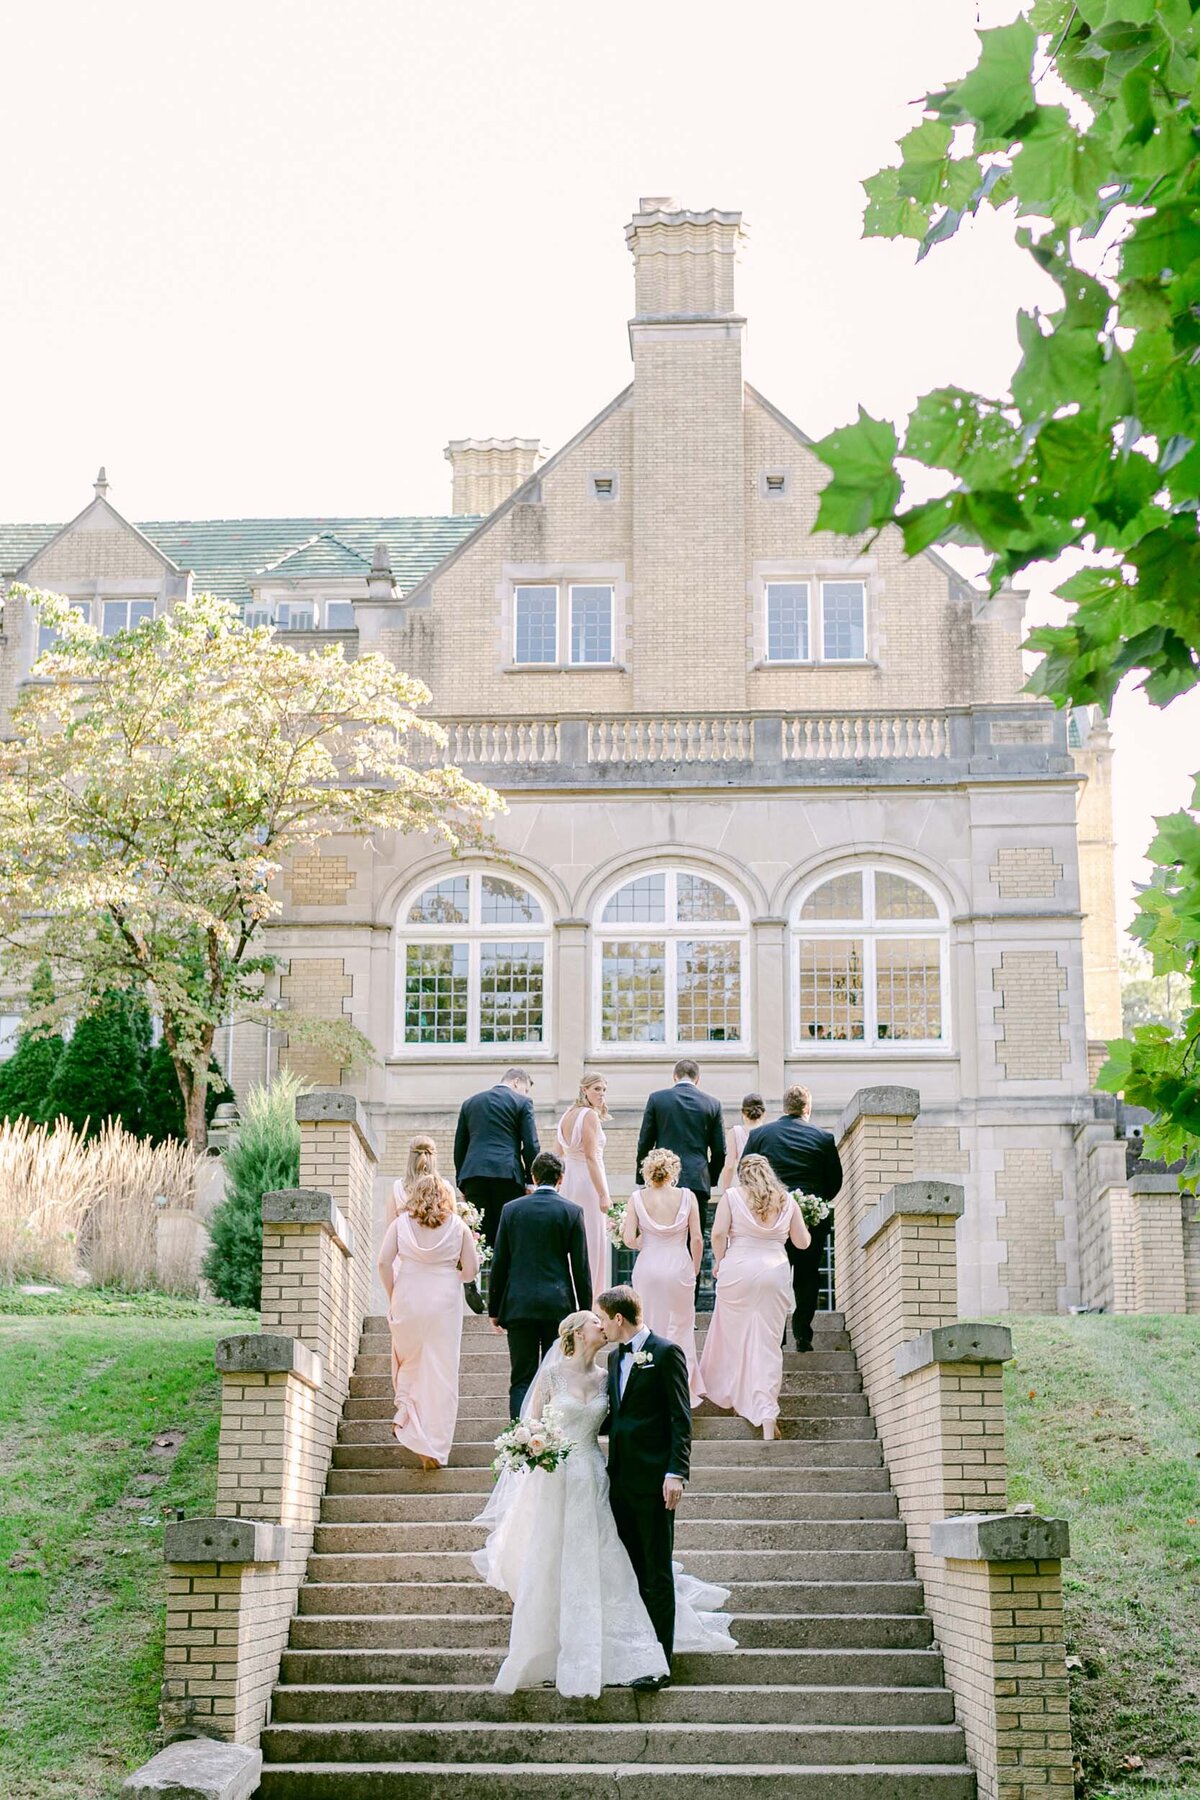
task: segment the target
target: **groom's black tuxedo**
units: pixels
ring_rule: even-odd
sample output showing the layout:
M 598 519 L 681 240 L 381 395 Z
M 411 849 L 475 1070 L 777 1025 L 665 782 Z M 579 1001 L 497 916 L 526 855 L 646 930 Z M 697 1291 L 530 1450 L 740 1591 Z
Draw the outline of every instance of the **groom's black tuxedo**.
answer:
M 559 1321 L 573 1311 L 590 1307 L 592 1296 L 583 1209 L 551 1188 L 541 1187 L 508 1202 L 501 1213 L 489 1283 L 489 1315 L 507 1331 L 510 1357 L 510 1417 L 517 1417 L 542 1356 L 555 1343 Z
M 656 1091 L 647 1098 L 637 1147 L 635 1183 L 640 1183 L 642 1162 L 652 1148 L 667 1148 L 679 1156 L 681 1164 L 680 1185 L 691 1190 L 702 1205 L 708 1202 L 711 1190 L 718 1184 L 727 1151 L 720 1103 L 689 1080 L 681 1080 L 670 1088 Z
M 614 1348 L 609 1361 L 608 1471 L 612 1509 L 618 1533 L 630 1557 L 651 1622 L 670 1664 L 674 1642 L 675 1601 L 672 1565 L 675 1514 L 664 1505 L 662 1486 L 668 1474 L 687 1480 L 690 1470 L 692 1418 L 686 1359 L 681 1347 L 651 1332 L 641 1347 L 649 1362 L 632 1364 L 621 1396 L 619 1351 Z

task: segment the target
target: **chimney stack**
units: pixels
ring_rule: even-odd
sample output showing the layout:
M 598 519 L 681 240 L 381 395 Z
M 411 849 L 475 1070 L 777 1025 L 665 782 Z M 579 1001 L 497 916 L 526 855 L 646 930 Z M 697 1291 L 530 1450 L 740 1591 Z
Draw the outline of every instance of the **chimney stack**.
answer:
M 545 450 L 537 439 L 513 438 L 506 439 L 490 438 L 480 440 L 470 438 L 450 441 L 444 453 L 453 470 L 453 512 L 456 516 L 490 514 L 535 472 L 545 458 Z

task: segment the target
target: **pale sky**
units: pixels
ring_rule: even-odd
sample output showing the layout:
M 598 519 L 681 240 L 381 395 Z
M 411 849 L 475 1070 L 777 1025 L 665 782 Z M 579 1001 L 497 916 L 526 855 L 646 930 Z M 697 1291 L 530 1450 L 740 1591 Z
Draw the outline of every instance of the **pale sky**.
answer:
M 530 435 L 556 448 L 628 382 L 632 274 L 622 232 L 640 194 L 675 194 L 688 206 L 741 208 L 751 228 L 738 299 L 750 319 L 746 375 L 812 435 L 824 433 L 858 406 L 899 419 L 920 391 L 949 381 L 997 392 L 1016 362 L 1015 310 L 1055 298 L 1011 246 L 1011 225 L 989 215 L 917 267 L 911 246 L 860 240 L 861 180 L 889 160 L 915 100 L 974 61 L 974 29 L 1014 16 L 1013 1 L 767 0 L 734 9 L 713 0 L 505 0 L 210 0 L 204 7 L 73 0 L 7 9 L 0 30 L 3 67 L 0 310 L 0 517 L 62 521 L 84 505 L 98 464 L 107 465 L 113 502 L 133 518 L 449 512 L 447 439 L 461 435 Z M 1155 814 L 1184 805 L 1200 755 L 1200 695 L 1159 714 L 1129 690 L 1116 703 L 1118 875 L 1125 914 Z M 1048 617 L 1050 581 L 1039 573 L 1030 618 Z

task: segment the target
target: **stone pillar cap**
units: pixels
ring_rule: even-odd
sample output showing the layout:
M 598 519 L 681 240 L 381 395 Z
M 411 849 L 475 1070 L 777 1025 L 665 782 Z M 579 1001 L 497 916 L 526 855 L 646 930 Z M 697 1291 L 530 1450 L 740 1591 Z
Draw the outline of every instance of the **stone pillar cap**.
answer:
M 295 1104 L 295 1115 L 298 1122 L 346 1121 L 355 1128 L 364 1147 L 374 1161 L 378 1163 L 378 1146 L 361 1102 L 353 1095 L 342 1090 L 317 1090 L 298 1097 Z
M 946 1216 L 957 1217 L 962 1215 L 965 1206 L 964 1189 L 960 1185 L 929 1178 L 894 1184 L 862 1218 L 859 1229 L 859 1248 L 865 1248 L 895 1216 L 931 1217 Z
M 969 1514 L 932 1521 L 930 1547 L 932 1554 L 955 1560 L 1013 1562 L 1038 1561 L 1058 1561 L 1069 1555 L 1069 1528 L 1066 1520 L 1049 1518 L 1033 1513 L 999 1513 L 995 1514 Z
M 920 1112 L 920 1096 L 918 1090 L 899 1086 L 872 1086 L 858 1089 L 843 1111 L 834 1132 L 836 1138 L 844 1137 L 861 1116 L 901 1117 L 914 1118 Z
M 203 1737 L 173 1742 L 125 1779 L 120 1791 L 124 1800 L 249 1800 L 259 1786 L 263 1762 L 262 1751 L 244 1745 Z

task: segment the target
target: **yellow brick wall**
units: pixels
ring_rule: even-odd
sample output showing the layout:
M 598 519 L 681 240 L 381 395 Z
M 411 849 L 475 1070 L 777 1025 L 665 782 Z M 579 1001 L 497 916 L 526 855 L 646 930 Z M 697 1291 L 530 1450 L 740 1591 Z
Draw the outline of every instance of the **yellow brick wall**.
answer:
M 1065 1233 L 1061 1209 L 1063 1190 L 1061 1173 L 1054 1168 L 1051 1151 L 1037 1148 L 1007 1148 L 1003 1154 L 1003 1164 L 996 1176 L 996 1196 L 1003 1208 L 999 1233 L 1007 1248 L 1007 1276 L 1009 1311 L 1050 1314 L 1058 1311 L 1064 1271 L 1056 1253 Z
M 356 873 L 350 866 L 348 857 L 315 851 L 295 857 L 285 872 L 285 889 L 292 905 L 341 907 L 358 880 Z
M 1061 1078 L 1070 1051 L 1064 1033 L 1068 1018 L 1066 1002 L 1067 973 L 1053 950 L 1003 950 L 993 983 L 1000 998 L 994 1017 L 1002 1032 L 996 1044 L 996 1059 L 1009 1080 L 1052 1080 Z
M 989 868 L 989 879 L 995 884 L 1002 899 L 1011 900 L 1054 897 L 1063 875 L 1063 865 L 1056 860 L 1052 849 L 1047 846 L 1001 847 L 997 852 L 995 863 Z
M 1193 1194 L 1182 1196 L 1182 1217 L 1185 1309 L 1190 1314 L 1200 1313 L 1200 1197 Z
M 918 1123 L 913 1130 L 914 1167 L 921 1175 L 932 1174 L 947 1175 L 968 1173 L 970 1166 L 970 1154 L 962 1145 L 962 1131 L 956 1126 L 931 1126 Z
M 54 583 L 98 578 L 121 579 L 144 579 L 156 587 L 164 576 L 164 565 L 133 532 L 115 529 L 90 529 L 79 527 L 63 536 L 43 552 L 30 567 L 26 577 L 32 586 L 51 587 Z
M 298 1011 L 323 1019 L 335 1019 L 351 1010 L 347 1003 L 353 994 L 353 979 L 345 970 L 344 959 L 331 957 L 293 958 L 280 981 L 280 997 Z M 319 1086 L 340 1086 L 342 1078 L 341 1066 L 321 1047 L 297 1041 L 280 1048 L 279 1060 L 304 1080 Z

